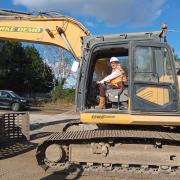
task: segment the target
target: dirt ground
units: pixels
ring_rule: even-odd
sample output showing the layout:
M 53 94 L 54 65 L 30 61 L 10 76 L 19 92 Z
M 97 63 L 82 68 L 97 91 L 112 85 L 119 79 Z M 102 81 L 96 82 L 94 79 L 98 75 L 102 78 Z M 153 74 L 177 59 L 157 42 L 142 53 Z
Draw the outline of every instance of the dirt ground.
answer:
M 127 176 L 117 177 L 109 177 L 101 175 L 98 176 L 94 174 L 95 175 L 86 176 L 82 175 L 82 172 L 77 169 L 74 173 L 69 173 L 48 171 L 46 172 L 38 166 L 35 158 L 36 148 L 39 143 L 40 143 L 52 133 L 56 132 L 61 130 L 64 124 L 70 121 L 74 121 L 79 118 L 79 114 L 74 112 L 72 104 L 64 107 L 65 108 L 59 107 L 54 108 L 53 105 L 46 108 L 42 107 L 36 108 L 38 107 L 34 107 L 29 111 L 30 119 L 30 130 L 31 140 L 29 143 L 25 142 L 17 142 L 5 144 L 0 144 L 0 179 L 3 180 L 54 180 L 73 179 L 88 180 L 92 179 L 97 180 L 101 179 L 103 180 L 110 179 L 156 179 L 151 177 L 147 178 L 143 178 L 142 174 L 140 178 L 136 177 L 137 178 L 130 176 L 132 175 Z M 9 112 L 10 111 L 0 110 L 0 114 L 1 113 Z
M 79 119 L 79 114 L 75 113 L 72 105 L 60 106 L 55 105 L 57 104 L 52 104 L 47 107 L 32 107 L 29 112 L 30 120 L 30 132 L 31 142 L 15 142 L 3 144 L 0 145 L 0 179 L 5 180 L 39 180 L 74 179 L 92 179 L 92 177 L 83 176 L 82 177 L 78 171 L 73 173 L 56 172 L 50 171 L 45 172 L 43 169 L 38 166 L 35 158 L 36 148 L 39 143 L 40 143 L 52 133 L 56 132 L 61 130 L 65 123 Z M 12 112 L 7 110 L 0 110 L 0 113 L 7 113 Z M 97 179 L 97 177 L 93 177 L 93 179 Z M 98 177 L 99 180 L 102 177 Z

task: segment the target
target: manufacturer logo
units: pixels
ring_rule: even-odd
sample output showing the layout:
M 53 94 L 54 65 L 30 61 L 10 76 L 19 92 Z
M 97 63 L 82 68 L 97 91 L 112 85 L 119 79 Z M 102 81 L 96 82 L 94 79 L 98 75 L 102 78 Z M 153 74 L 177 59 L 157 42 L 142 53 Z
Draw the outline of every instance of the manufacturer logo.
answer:
M 93 120 L 98 119 L 111 119 L 116 117 L 113 115 L 97 115 L 93 114 L 92 117 L 92 119 L 95 119 Z
M 17 32 L 32 33 L 39 33 L 43 32 L 43 28 L 39 28 L 29 27 L 21 27 L 7 26 L 0 26 L 0 32 Z

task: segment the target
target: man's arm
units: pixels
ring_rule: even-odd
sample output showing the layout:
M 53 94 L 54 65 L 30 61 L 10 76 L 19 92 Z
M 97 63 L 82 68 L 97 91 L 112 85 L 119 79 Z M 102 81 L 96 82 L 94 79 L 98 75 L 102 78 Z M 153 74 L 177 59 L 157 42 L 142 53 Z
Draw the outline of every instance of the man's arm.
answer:
M 116 70 L 109 75 L 104 78 L 104 79 L 100 81 L 101 84 L 105 82 L 107 82 L 121 75 L 119 70 L 118 69 Z

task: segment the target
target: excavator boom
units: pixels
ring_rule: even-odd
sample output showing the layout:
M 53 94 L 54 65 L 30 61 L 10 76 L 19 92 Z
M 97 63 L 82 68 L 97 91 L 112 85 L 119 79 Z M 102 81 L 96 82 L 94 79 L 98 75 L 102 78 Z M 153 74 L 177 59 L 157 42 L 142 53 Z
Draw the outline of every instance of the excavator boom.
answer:
M 81 56 L 81 37 L 85 36 L 90 34 L 90 33 L 81 23 L 74 19 L 70 17 L 65 16 L 55 17 L 55 18 L 43 16 L 38 16 L 24 15 L 20 14 L 22 15 L 10 15 L 0 16 L 0 38 L 2 39 L 13 40 L 24 42 L 41 43 L 46 44 L 50 44 L 58 46 L 72 52 L 74 56 L 78 57 L 79 59 Z

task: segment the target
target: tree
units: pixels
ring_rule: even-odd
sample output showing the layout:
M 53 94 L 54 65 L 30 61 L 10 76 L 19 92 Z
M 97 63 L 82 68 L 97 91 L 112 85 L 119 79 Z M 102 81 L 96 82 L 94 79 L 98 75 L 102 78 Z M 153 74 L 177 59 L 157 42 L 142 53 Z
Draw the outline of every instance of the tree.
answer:
M 1 71 L 0 77 L 1 81 L 0 86 L 0 88 L 5 89 L 10 89 L 14 86 L 14 90 L 19 91 L 20 89 L 20 85 L 22 84 L 23 80 L 23 75 L 24 63 L 18 61 L 22 59 L 22 57 L 25 57 L 25 54 L 22 47 L 21 43 L 8 41 L 1 41 L 0 61 L 0 73 Z
M 26 67 L 27 79 L 29 85 L 33 90 L 35 92 L 46 92 L 50 91 L 53 87 L 53 79 L 54 77 L 51 68 L 44 62 L 43 61 L 39 54 L 39 52 L 32 46 L 28 46 L 25 48 L 25 52 L 26 56 L 28 62 L 31 62 L 29 66 Z
M 49 66 L 45 63 L 43 61 L 38 52 L 34 46 L 30 46 L 24 47 L 22 43 L 10 41 L 0 41 L 0 88 L 3 89 L 9 89 L 13 90 L 17 92 L 47 92 L 51 90 L 52 88 L 53 75 L 51 70 Z
M 63 88 L 65 87 L 65 84 L 68 88 L 70 85 L 71 84 L 67 84 L 70 77 L 72 83 L 72 81 L 76 81 L 76 77 L 75 75 L 71 73 L 71 67 L 74 60 L 74 58 L 71 53 L 70 53 L 65 50 L 58 47 L 46 45 L 47 46 L 42 47 L 41 45 L 41 51 L 42 55 L 52 69 L 55 78 L 54 82 L 58 82 L 53 85 L 56 86 L 57 84 Z

